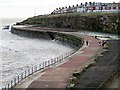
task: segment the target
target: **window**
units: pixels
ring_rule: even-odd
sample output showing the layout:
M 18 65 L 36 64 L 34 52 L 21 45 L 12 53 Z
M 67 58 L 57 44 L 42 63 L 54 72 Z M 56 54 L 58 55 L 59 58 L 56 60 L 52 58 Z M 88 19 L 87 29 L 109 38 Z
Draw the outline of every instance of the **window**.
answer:
M 116 7 L 113 7 L 113 9 L 116 9 Z
M 117 8 L 120 9 L 120 7 Z
M 107 10 L 107 7 L 105 7 L 105 10 Z
M 111 9 L 111 7 L 108 8 Z
M 99 7 L 99 10 L 101 10 L 101 7 Z
M 93 10 L 95 10 L 95 7 L 93 7 Z

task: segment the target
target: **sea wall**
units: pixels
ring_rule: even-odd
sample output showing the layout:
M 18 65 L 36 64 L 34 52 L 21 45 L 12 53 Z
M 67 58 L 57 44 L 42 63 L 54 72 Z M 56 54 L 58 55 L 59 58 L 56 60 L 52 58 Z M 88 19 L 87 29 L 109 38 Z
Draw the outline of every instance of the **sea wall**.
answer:
M 78 31 L 82 30 L 86 30 L 100 32 L 105 32 L 109 33 L 120 34 L 120 13 L 109 13 L 101 12 L 98 12 L 94 13 L 81 13 L 65 14 L 61 14 L 49 15 L 37 16 L 30 18 L 27 19 L 22 22 L 16 24 L 26 24 L 42 27 L 47 27 L 58 28 L 62 28 L 77 29 Z
M 58 32 L 42 31 L 40 31 L 30 30 L 29 28 L 25 29 L 27 28 L 20 28 L 12 27 L 11 29 L 11 33 L 14 34 L 24 37 L 35 38 L 40 39 L 53 40 L 57 40 L 63 44 L 66 44 L 72 47 L 73 48 L 77 49 L 76 50 L 80 48 L 83 44 L 84 42 L 83 38 L 79 38 L 73 35 L 67 34 L 62 33 Z
M 63 54 L 58 56 L 42 62 L 43 63 L 38 63 L 38 64 L 32 67 L 27 69 L 19 75 L 14 77 L 15 78 L 7 83 L 9 84 L 5 84 L 7 85 L 2 89 L 9 90 L 7 89 L 11 89 L 13 90 L 13 88 L 18 87 L 16 86 L 22 83 L 27 79 L 28 79 L 28 77 L 32 75 L 38 71 L 41 71 L 46 69 L 52 66 L 53 65 L 60 63 L 64 60 L 65 62 L 69 57 L 69 56 L 73 55 L 76 51 L 78 51 L 83 44 L 84 43 L 83 38 L 79 38 L 73 35 L 72 35 L 56 32 L 42 31 L 38 30 L 40 31 L 36 31 L 33 29 L 29 28 L 25 29 L 27 28 L 22 28 L 12 27 L 11 29 L 11 33 L 14 34 L 24 37 L 34 38 L 38 39 L 42 39 L 51 40 L 52 43 L 52 40 L 57 41 L 58 43 L 58 40 L 61 44 L 66 45 L 64 44 L 68 45 L 73 48 L 73 49 L 68 52 L 64 53 Z

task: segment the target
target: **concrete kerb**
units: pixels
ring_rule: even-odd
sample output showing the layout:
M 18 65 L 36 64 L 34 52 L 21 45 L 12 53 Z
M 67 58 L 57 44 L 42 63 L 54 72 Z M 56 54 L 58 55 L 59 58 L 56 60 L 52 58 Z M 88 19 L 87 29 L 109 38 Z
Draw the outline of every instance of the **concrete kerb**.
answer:
M 36 76 L 36 74 L 41 73 L 41 72 L 44 72 L 45 70 L 49 68 L 53 68 L 53 67 L 55 68 L 55 67 L 57 67 L 57 65 L 59 65 L 59 63 L 61 63 L 60 66 L 62 63 L 68 62 L 66 60 L 70 60 L 68 58 L 71 57 L 71 55 L 68 56 L 66 59 L 65 62 L 63 60 L 58 63 L 54 65 L 47 67 L 44 69 L 37 72 L 32 73 L 32 75 L 29 76 L 29 77 L 26 77 L 25 79 L 19 82 L 20 83 L 15 85 L 15 88 L 19 88 L 20 85 L 21 85 L 22 83 L 25 83 L 25 81 L 32 78 L 34 78 L 32 81 L 29 82 L 29 83 L 35 80 L 35 79 L 34 77 Z M 27 84 L 25 84 L 27 88 L 28 83 Z M 20 88 L 22 88 L 20 87 Z M 73 53 L 74 54 L 74 53 Z M 62 62 L 62 63 L 61 63 Z M 40 75 L 41 76 L 41 75 Z M 39 77 L 39 76 L 38 76 Z M 24 85 L 23 85 L 24 86 Z
M 67 62 L 68 60 L 69 62 L 70 57 L 74 55 L 75 54 L 73 54 L 69 56 L 63 60 L 50 66 L 40 70 L 27 77 L 18 84 L 15 84 L 17 85 L 13 88 L 27 88 L 31 82 L 42 76 L 47 69 L 51 68 L 55 68 Z
M 75 76 L 73 75 L 76 74 L 80 74 L 84 71 L 90 66 L 95 64 L 97 62 L 95 60 L 98 56 L 100 54 L 103 52 L 103 48 L 101 47 L 99 47 L 95 55 L 93 55 L 88 59 L 90 60 L 84 63 L 79 67 L 76 69 L 75 70 L 73 73 L 74 74 L 70 74 L 72 75 L 70 76 L 68 81 L 67 82 L 67 88 L 69 88 L 74 87 L 75 83 L 74 82 L 76 79 L 77 80 Z M 85 40 L 84 42 L 84 46 L 85 46 Z M 81 49 L 82 50 L 84 47 L 82 47 Z M 78 51 L 79 53 L 79 50 Z M 76 53 L 77 53 L 77 52 L 76 51 Z M 75 79 L 75 80 L 74 80 L 74 79 Z
M 80 67 L 75 68 L 73 73 L 70 74 L 72 75 L 76 70 L 77 72 L 80 68 L 80 72 L 82 72 L 85 68 L 89 67 L 89 65 L 93 64 L 95 59 L 97 56 L 98 52 L 96 52 L 96 54 L 91 57 L 90 60 L 89 60 L 81 65 Z M 84 45 L 81 47 L 83 48 L 81 48 L 76 52 L 70 56 L 65 59 L 67 60 L 63 61 L 63 60 L 56 64 L 49 67 L 50 68 L 55 68 L 63 64 L 68 61 L 69 61 L 70 57 L 76 55 L 77 53 L 81 53 L 82 50 L 86 48 L 85 43 L 84 41 Z M 42 75 L 38 76 L 37 78 L 41 76 Z M 47 68 L 45 70 L 49 68 L 47 66 Z M 76 36 L 75 34 L 74 36 Z M 72 35 L 73 35 L 73 34 L 72 33 Z M 78 36 L 77 35 L 77 37 L 78 37 Z M 44 71 L 43 70 L 43 72 L 44 72 Z M 38 73 L 39 73 L 39 72 L 38 71 Z M 33 81 L 34 81 L 34 80 L 33 79 Z M 29 83 L 30 83 L 30 82 L 29 81 Z
M 47 67 L 45 68 L 33 73 L 33 74 L 27 77 L 17 84 L 16 85 L 13 89 L 14 90 L 15 87 L 15 89 L 18 88 L 27 88 L 30 83 L 45 73 L 43 72 L 49 68 L 51 67 Z
M 65 63 L 70 60 L 71 57 L 75 55 L 82 50 L 85 46 L 85 41 L 83 45 L 83 46 L 73 54 L 66 58 L 62 61 L 58 63 L 53 65 L 53 66 L 50 67 L 55 68 Z
M 90 60 L 86 62 L 81 64 L 80 67 L 76 68 L 72 74 L 70 76 L 67 82 L 67 88 L 69 88 L 74 87 L 75 83 L 74 84 L 73 79 L 72 81 L 70 80 L 75 78 L 74 74 L 79 74 L 79 75 L 83 72 L 90 66 L 95 64 L 96 63 L 94 59 L 93 59 L 91 60 Z
M 27 88 L 31 82 L 42 76 L 47 69 L 51 68 L 55 68 L 63 64 L 68 61 L 69 61 L 69 58 L 74 55 L 71 55 L 66 58 L 64 59 L 66 60 L 63 60 L 50 66 L 40 70 L 27 77 L 18 84 L 15 84 L 17 85 L 13 88 Z
M 76 78 L 77 81 L 76 75 L 75 77 L 74 74 L 79 75 L 83 72 L 90 66 L 94 64 L 96 62 L 93 60 L 91 60 L 87 62 L 82 65 L 78 68 L 74 70 L 74 71 L 70 76 L 67 82 L 67 88 L 71 88 L 74 87 L 75 83 L 73 79 Z
M 81 72 L 87 68 L 90 67 L 88 66 L 94 63 L 94 60 L 90 60 L 84 63 L 85 64 L 81 63 L 83 64 L 79 67 L 73 69 L 71 73 L 70 71 L 68 76 L 70 76 L 70 77 L 67 77 L 68 79 L 69 82 L 69 79 L 71 76 L 72 75 L 75 71 L 76 70 L 79 68 L 80 68 Z M 87 48 L 85 47 L 80 49 L 80 50 L 85 49 L 83 48 Z M 78 52 L 75 52 L 77 53 L 74 53 L 75 56 Z M 73 79 L 76 79 L 74 77 L 73 77 Z M 73 83 L 72 84 L 72 86 L 74 86 Z M 56 68 L 58 67 L 57 65 Z M 73 80 L 71 80 L 73 81 L 75 80 Z M 67 61 L 66 60 L 66 62 L 67 62 Z M 68 84 L 68 83 L 67 82 L 67 84 Z M 71 86 L 71 83 L 70 84 Z
M 63 61 L 50 67 L 55 67 L 55 68 L 63 64 L 70 60 L 71 57 L 81 52 L 81 54 L 83 49 L 86 48 L 86 45 L 85 45 L 85 40 L 84 40 L 84 43 L 83 46 L 80 49 L 70 56 L 72 55 L 65 59 L 65 61 Z M 99 51 L 94 56 L 91 57 L 89 61 L 83 64 L 82 66 L 84 66 L 84 64 L 86 65 L 85 67 L 89 66 L 89 63 L 93 63 L 93 62 L 96 58 L 98 56 L 98 54 L 100 54 L 101 53 L 101 49 L 99 49 Z M 82 67 L 83 69 L 84 67 Z M 81 67 L 80 67 L 81 68 Z

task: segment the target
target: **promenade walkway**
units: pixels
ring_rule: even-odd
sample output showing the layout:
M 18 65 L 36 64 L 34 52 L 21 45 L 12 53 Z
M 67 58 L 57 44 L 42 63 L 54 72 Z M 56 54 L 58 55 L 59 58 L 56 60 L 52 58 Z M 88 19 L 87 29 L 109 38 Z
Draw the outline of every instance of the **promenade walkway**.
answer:
M 87 47 L 84 43 L 84 46 L 73 55 L 73 56 L 67 59 L 70 59 L 66 62 L 62 64 L 56 66 L 50 67 L 44 71 L 44 73 L 38 77 L 33 81 L 31 82 L 27 88 L 28 90 L 32 88 L 40 88 L 45 90 L 48 89 L 59 88 L 61 90 L 62 88 L 62 90 L 66 88 L 68 80 L 73 73 L 74 72 L 77 70 L 81 70 L 88 66 L 89 64 L 94 63 L 94 59 L 99 52 L 100 51 L 99 40 L 94 38 L 95 37 L 87 36 L 81 36 L 85 39 L 84 40 L 89 42 L 89 44 Z

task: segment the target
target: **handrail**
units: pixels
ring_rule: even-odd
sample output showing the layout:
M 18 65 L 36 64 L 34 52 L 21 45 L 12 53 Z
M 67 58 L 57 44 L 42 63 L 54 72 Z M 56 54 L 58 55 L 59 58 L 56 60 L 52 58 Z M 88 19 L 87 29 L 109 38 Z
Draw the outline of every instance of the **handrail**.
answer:
M 66 38 L 66 34 L 60 33 L 56 33 L 56 35 L 55 39 L 62 43 L 62 44 L 66 44 L 66 43 L 70 45 L 72 48 L 73 46 L 73 50 L 72 50 L 61 55 L 56 57 L 49 60 L 47 60 L 43 62 L 28 69 L 23 72 L 19 75 L 14 77 L 13 80 L 12 80 L 3 88 L 6 90 L 12 89 L 13 88 L 22 81 L 31 75 L 36 72 L 44 69 L 60 62 L 64 60 L 68 57 L 75 53 L 76 51 L 80 49 L 81 45 L 81 42 L 83 45 L 83 40 L 80 40 L 82 39 L 72 35 L 67 35 L 67 36 Z

